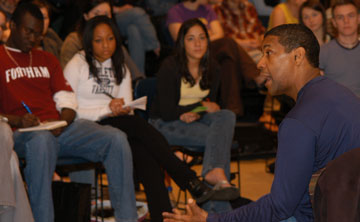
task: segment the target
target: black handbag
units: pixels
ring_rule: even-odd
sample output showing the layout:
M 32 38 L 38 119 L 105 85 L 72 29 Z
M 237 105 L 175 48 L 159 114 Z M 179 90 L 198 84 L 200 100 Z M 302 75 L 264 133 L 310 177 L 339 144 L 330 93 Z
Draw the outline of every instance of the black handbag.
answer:
M 52 183 L 52 187 L 53 199 L 55 214 L 55 222 L 90 222 L 91 202 L 91 184 L 87 184 L 71 182 L 66 182 L 56 181 Z

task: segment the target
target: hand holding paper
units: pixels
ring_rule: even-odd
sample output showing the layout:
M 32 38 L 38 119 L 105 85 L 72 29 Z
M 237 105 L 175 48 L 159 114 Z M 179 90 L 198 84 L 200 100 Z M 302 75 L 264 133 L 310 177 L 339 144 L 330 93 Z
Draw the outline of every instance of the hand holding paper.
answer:
M 206 111 L 207 109 L 207 107 L 203 106 L 199 106 L 190 111 L 191 112 L 197 113 Z
M 123 106 L 124 108 L 129 107 L 132 109 L 137 109 L 146 110 L 147 96 L 144 96 L 140 98 L 132 101 L 128 103 Z

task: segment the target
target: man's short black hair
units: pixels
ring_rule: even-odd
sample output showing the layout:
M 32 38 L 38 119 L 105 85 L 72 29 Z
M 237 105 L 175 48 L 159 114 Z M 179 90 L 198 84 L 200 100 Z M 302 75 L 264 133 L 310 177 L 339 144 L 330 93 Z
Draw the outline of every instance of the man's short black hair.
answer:
M 43 21 L 43 16 L 38 6 L 32 3 L 28 2 L 20 2 L 17 6 L 11 17 L 11 20 L 15 22 L 15 24 L 19 24 L 22 22 L 22 18 L 26 13 L 30 13 L 33 17 L 42 21 Z
M 309 62 L 313 67 L 318 68 L 319 64 L 319 58 L 320 46 L 315 36 L 311 30 L 305 26 L 300 24 L 286 24 L 284 25 L 277 26 L 265 33 L 264 37 L 271 36 L 277 36 L 280 44 L 285 47 L 285 52 L 288 53 L 297 48 L 302 47 L 304 48 L 306 53 L 306 57 Z

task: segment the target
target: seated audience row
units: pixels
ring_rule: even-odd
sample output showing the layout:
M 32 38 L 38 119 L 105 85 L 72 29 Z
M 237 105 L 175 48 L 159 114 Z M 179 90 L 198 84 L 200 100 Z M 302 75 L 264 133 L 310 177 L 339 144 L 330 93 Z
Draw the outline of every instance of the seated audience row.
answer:
M 150 210 L 152 221 L 162 221 L 161 212 L 166 211 L 171 212 L 171 206 L 164 180 L 162 169 L 166 170 L 182 189 L 188 189 L 193 196 L 201 203 L 211 199 L 221 199 L 223 194 L 229 196 L 225 200 L 239 197 L 239 191 L 222 186 L 217 189 L 218 193 L 215 197 L 213 191 L 200 182 L 195 173 L 191 170 L 173 154 L 166 140 L 159 132 L 140 117 L 131 115 L 131 109 L 123 107 L 132 100 L 131 78 L 128 69 L 124 64 L 119 34 L 114 23 L 107 16 L 96 16 L 88 21 L 83 33 L 83 40 L 84 50 L 76 54 L 65 67 L 64 74 L 74 91 L 78 101 L 77 118 L 95 121 L 102 125 L 110 125 L 126 133 L 132 151 L 135 173 L 144 186 L 146 195 Z M 229 123 L 220 122 L 225 127 L 230 128 L 226 132 L 229 141 L 225 145 L 229 153 L 233 136 L 234 120 L 230 119 Z M 225 159 L 217 162 L 223 163 L 220 167 L 227 164 L 226 168 L 229 172 L 228 164 L 231 158 L 226 154 Z M 229 185 L 224 172 L 224 176 L 214 182 L 225 181 Z M 205 153 L 211 152 L 211 148 L 205 147 Z M 224 152 L 224 149 L 213 146 L 219 151 Z M 199 146 L 193 142 L 187 145 Z M 204 181 L 213 182 L 208 180 L 206 176 Z M 165 96 L 168 92 L 161 92 Z M 212 168 L 217 167 L 213 163 Z
M 154 128 L 138 117 L 130 116 L 130 109 L 122 107 L 131 99 L 131 78 L 124 62 L 119 35 L 113 22 L 107 16 L 93 17 L 85 26 L 82 38 L 85 51 L 76 54 L 65 68 L 65 74 L 74 90 L 74 94 L 64 78 L 61 67 L 54 55 L 35 49 L 43 33 L 43 15 L 36 5 L 29 3 L 22 3 L 17 7 L 10 22 L 11 32 L 9 40 L 0 49 L 4 65 L 2 69 L 5 74 L 1 79 L 2 91 L 0 98 L 0 113 L 8 119 L 11 126 L 15 129 L 37 125 L 39 121 L 66 120 L 68 126 L 51 131 L 38 131 L 22 133 L 16 130 L 14 134 L 15 149 L 19 156 L 26 159 L 25 178 L 29 191 L 29 198 L 36 221 L 52 221 L 54 217 L 51 194 L 51 180 L 57 158 L 66 157 L 76 157 L 95 162 L 102 161 L 108 175 L 111 202 L 115 212 L 116 221 L 136 221 L 136 214 L 134 188 L 132 180 L 132 150 L 136 172 L 144 183 L 149 203 L 149 207 L 154 221 L 161 221 L 161 212 L 172 210 L 166 189 L 163 182 L 162 166 L 172 176 L 181 188 L 189 190 L 198 201 L 205 202 L 211 199 L 208 210 L 215 212 L 228 211 L 230 207 L 222 208 L 215 203 L 224 203 L 239 196 L 239 190 L 229 185 L 229 156 L 235 121 L 232 112 L 226 111 L 218 112 L 217 104 L 203 100 L 203 106 L 208 107 L 209 116 L 215 116 L 222 112 L 228 116 L 227 124 L 217 121 L 224 129 L 224 140 L 221 149 L 217 150 L 220 146 L 212 147 L 212 143 L 203 141 L 205 156 L 214 155 L 214 151 L 223 153 L 223 158 L 212 160 L 204 171 L 205 181 L 215 186 L 212 190 L 197 179 L 195 173 L 173 155 L 165 138 Z M 218 80 L 214 79 L 212 93 L 216 94 Z M 182 43 L 182 50 L 193 52 Z M 22 104 L 27 104 L 30 109 L 25 109 Z M 189 123 L 188 118 L 180 120 Z M 100 125 L 113 125 L 117 128 Z M 22 30 L 31 30 L 30 34 Z M 194 146 L 199 145 L 195 140 Z M 207 30 L 203 29 L 203 36 Z M 188 56 L 184 62 L 185 67 Z M 211 78 L 206 81 L 212 82 Z M 206 139 L 201 136 L 197 138 Z
M 51 184 L 57 158 L 66 157 L 82 158 L 95 162 L 102 161 L 108 175 L 110 196 L 116 220 L 137 221 L 134 187 L 132 176 L 132 161 L 130 148 L 125 134 L 119 130 L 109 127 L 104 127 L 89 121 L 79 119 L 75 120 L 77 104 L 75 96 L 69 84 L 65 81 L 60 64 L 54 55 L 34 48 L 43 34 L 43 16 L 38 7 L 29 3 L 23 3 L 18 6 L 14 12 L 10 21 L 11 33 L 6 45 L 0 46 L 0 51 L 2 62 L 1 70 L 3 74 L 0 80 L 1 85 L 0 102 L 0 113 L 8 119 L 8 122 L 14 129 L 38 125 L 40 121 L 65 120 L 69 126 L 51 131 L 37 131 L 22 133 L 18 131 L 14 131 L 15 150 L 20 157 L 25 158 L 27 164 L 24 170 L 25 180 L 27 184 L 30 202 L 35 221 L 54 221 L 54 216 L 51 191 Z M 31 108 L 27 112 L 22 103 Z

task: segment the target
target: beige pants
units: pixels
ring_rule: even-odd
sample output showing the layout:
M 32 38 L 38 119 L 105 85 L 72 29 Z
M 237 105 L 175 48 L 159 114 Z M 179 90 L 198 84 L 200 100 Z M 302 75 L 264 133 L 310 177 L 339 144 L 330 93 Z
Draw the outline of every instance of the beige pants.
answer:
M 7 123 L 0 122 L 0 222 L 32 222 L 34 221 L 29 203 L 22 178 L 19 170 L 19 166 L 18 159 L 16 154 L 13 150 L 13 145 L 12 132 L 10 128 Z

